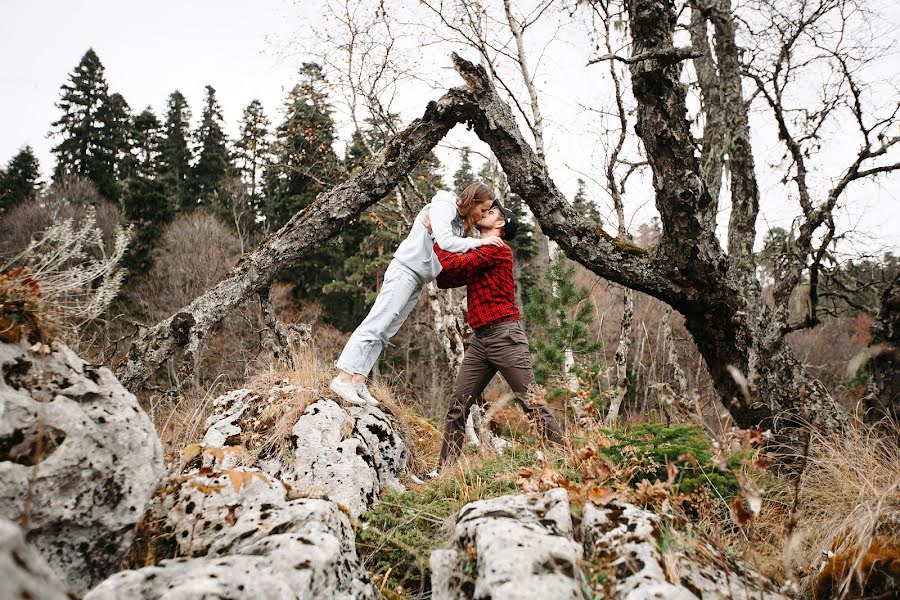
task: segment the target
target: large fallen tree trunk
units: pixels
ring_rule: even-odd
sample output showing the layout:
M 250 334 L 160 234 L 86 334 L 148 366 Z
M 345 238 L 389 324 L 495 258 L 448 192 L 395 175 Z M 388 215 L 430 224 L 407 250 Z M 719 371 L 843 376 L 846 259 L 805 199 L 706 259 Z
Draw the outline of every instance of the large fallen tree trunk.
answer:
M 789 434 L 804 422 L 814 420 L 821 428 L 839 428 L 847 418 L 821 384 L 809 376 L 785 343 L 783 333 L 762 300 L 758 281 L 740 267 L 753 264 L 741 255 L 739 265 L 729 263 L 707 219 L 702 217 L 712 200 L 700 172 L 686 116 L 685 93 L 675 61 L 690 55 L 672 48 L 672 8 L 663 0 L 635 0 L 631 9 L 636 55 L 656 57 L 632 62 L 632 76 L 639 107 L 638 132 L 642 137 L 653 172 L 657 207 L 662 217 L 663 233 L 660 245 L 651 252 L 617 239 L 580 218 L 550 178 L 543 163 L 522 136 L 508 105 L 499 97 L 485 70 L 453 54 L 454 64 L 467 86 L 451 90 L 399 135 L 359 174 L 319 197 L 250 255 L 222 282 L 134 342 L 118 373 L 127 386 L 135 390 L 182 346 L 191 360 L 208 330 L 236 306 L 267 285 L 282 270 L 310 249 L 336 234 L 347 221 L 387 193 L 456 123 L 467 122 L 500 160 L 512 190 L 525 200 L 544 230 L 569 256 L 602 277 L 665 301 L 685 315 L 686 323 L 707 363 L 717 390 L 738 425 L 767 427 Z

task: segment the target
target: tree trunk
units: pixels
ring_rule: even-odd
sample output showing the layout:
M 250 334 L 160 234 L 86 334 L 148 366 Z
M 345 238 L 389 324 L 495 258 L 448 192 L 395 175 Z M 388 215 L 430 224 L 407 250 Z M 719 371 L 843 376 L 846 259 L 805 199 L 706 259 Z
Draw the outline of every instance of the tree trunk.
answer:
M 627 392 L 627 360 L 630 344 L 634 310 L 634 292 L 625 287 L 623 297 L 623 312 L 618 346 L 615 354 L 616 376 L 616 393 L 611 402 L 605 421 L 606 427 L 611 427 L 617 422 L 621 406 Z
M 879 314 L 871 328 L 872 338 L 869 348 L 869 360 L 867 364 L 869 379 L 865 401 L 865 421 L 875 422 L 887 417 L 894 424 L 900 423 L 900 275 L 896 275 L 883 294 Z
M 434 320 L 434 332 L 437 340 L 449 365 L 450 373 L 455 376 L 458 371 L 464 357 L 466 321 L 462 311 L 465 296 L 458 298 L 458 292 L 451 290 L 440 290 L 434 281 L 425 286 Z

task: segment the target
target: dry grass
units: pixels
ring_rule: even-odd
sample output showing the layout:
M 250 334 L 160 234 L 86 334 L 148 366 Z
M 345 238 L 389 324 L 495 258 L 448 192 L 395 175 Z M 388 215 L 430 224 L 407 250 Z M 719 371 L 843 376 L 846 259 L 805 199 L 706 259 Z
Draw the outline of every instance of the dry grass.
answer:
M 381 404 L 381 409 L 396 417 L 402 429 L 402 435 L 408 442 L 410 449 L 409 469 L 411 473 L 423 473 L 432 470 L 437 463 L 442 439 L 442 433 L 441 429 L 423 416 L 420 408 L 407 401 L 400 398 L 390 386 L 384 383 L 369 384 L 371 391 Z
M 897 442 L 900 431 L 900 425 L 892 423 L 886 432 L 861 424 L 852 425 L 841 438 L 813 433 L 808 465 L 800 484 L 798 523 L 788 543 L 784 556 L 786 568 L 805 576 L 803 588 L 809 589 L 825 556 L 851 554 L 856 557 L 842 586 L 844 590 L 849 589 L 850 581 L 877 536 L 881 546 L 897 548 L 900 544 L 900 446 Z
M 333 373 L 312 347 L 303 347 L 293 351 L 293 368 L 287 369 L 280 365 L 270 365 L 268 369 L 257 374 L 250 381 L 246 387 L 266 399 L 260 411 L 247 415 L 241 422 L 244 433 L 243 445 L 248 449 L 248 459 L 252 462 L 261 455 L 282 455 L 289 450 L 292 429 L 308 406 L 326 394 L 327 386 Z
M 881 429 L 856 422 L 841 435 L 813 432 L 805 467 L 798 485 L 794 475 L 770 474 L 752 482 L 764 492 L 761 510 L 749 528 L 739 527 L 723 513 L 724 503 L 714 498 L 692 505 L 691 523 L 716 541 L 722 553 L 745 559 L 761 573 L 794 587 L 802 597 L 855 597 L 872 567 L 881 568 L 884 563 L 872 559 L 875 554 L 884 555 L 896 565 L 900 565 L 900 448 L 897 442 L 900 429 L 896 423 Z M 828 594 L 821 596 L 814 594 L 824 573 L 834 584 Z

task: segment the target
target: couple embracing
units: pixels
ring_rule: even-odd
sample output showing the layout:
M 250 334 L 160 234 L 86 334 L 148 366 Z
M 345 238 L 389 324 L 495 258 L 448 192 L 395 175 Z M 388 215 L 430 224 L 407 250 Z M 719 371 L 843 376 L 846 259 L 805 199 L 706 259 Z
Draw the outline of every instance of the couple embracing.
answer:
M 468 321 L 473 332 L 457 377 L 446 418 L 438 470 L 454 461 L 463 445 L 465 422 L 469 411 L 498 370 L 508 383 L 520 404 L 547 440 L 558 445 L 564 444 L 564 436 L 555 418 L 533 392 L 535 383 L 528 341 L 515 302 L 512 251 L 506 242 L 516 236 L 517 220 L 513 212 L 501 206 L 484 184 L 476 183 L 466 188 L 459 197 L 441 191 L 418 213 L 408 236 L 399 246 L 385 274 L 382 287 L 369 314 L 352 334 L 336 363 L 339 371 L 329 388 L 343 400 L 355 404 L 379 404 L 366 387 L 366 379 L 387 342 L 399 329 L 414 307 L 425 284 L 436 279 L 440 288 L 467 286 Z M 465 237 L 474 229 L 480 230 L 481 238 Z

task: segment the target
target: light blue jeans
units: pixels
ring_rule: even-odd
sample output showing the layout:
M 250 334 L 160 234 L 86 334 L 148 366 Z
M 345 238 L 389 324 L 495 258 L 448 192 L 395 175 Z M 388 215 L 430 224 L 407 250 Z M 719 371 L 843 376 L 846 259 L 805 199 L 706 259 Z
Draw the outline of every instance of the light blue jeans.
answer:
M 392 260 L 385 273 L 382 287 L 368 315 L 356 329 L 349 339 L 336 363 L 337 368 L 352 375 L 368 375 L 388 341 L 396 334 L 415 306 L 421 293 L 423 283 L 418 275 L 397 260 Z

